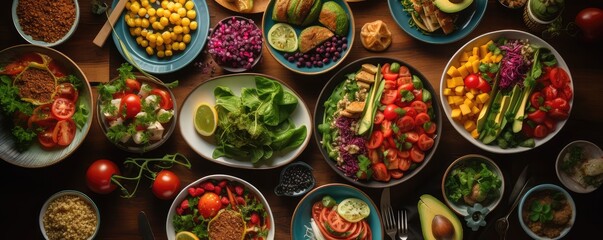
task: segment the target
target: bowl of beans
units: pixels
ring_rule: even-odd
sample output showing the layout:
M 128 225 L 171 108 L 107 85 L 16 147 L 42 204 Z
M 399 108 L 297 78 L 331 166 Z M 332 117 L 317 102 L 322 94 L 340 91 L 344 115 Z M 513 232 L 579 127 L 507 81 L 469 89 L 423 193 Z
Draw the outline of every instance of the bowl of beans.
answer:
M 68 40 L 73 34 L 77 28 L 80 16 L 79 6 L 77 0 L 57 0 L 49 1 L 27 0 L 14 0 L 12 7 L 12 18 L 16 29 L 21 36 L 28 42 L 35 45 L 50 47 L 58 45 Z
M 262 32 L 253 20 L 239 16 L 231 16 L 219 21 L 213 29 L 208 42 L 208 51 L 216 63 L 225 70 L 232 72 L 241 72 L 249 70 L 255 66 L 259 61 L 262 55 Z
M 39 217 L 39 225 L 44 238 L 49 240 L 58 239 L 94 239 L 98 231 L 100 224 L 100 213 L 95 203 L 85 194 L 81 192 L 73 190 L 64 190 L 51 195 L 42 207 Z
M 274 191 L 277 196 L 288 196 L 293 197 L 302 196 L 314 187 L 316 182 L 312 172 L 313 168 L 304 162 L 298 161 L 299 162 L 292 163 L 288 165 L 281 171 L 279 184 L 276 186 Z

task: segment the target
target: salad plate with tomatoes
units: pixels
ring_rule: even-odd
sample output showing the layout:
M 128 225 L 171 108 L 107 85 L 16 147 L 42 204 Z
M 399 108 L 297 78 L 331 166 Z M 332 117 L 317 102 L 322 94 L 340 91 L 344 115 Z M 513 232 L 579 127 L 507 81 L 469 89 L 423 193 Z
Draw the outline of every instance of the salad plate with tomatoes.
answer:
M 440 99 L 447 117 L 457 131 L 471 143 L 487 151 L 497 153 L 516 153 L 530 150 L 544 144 L 556 135 L 564 126 L 572 109 L 574 92 L 571 74 L 566 63 L 556 50 L 543 40 L 531 34 L 516 30 L 502 30 L 483 34 L 468 42 L 455 53 L 443 71 L 440 86 Z
M 133 66 L 125 62 L 118 70 L 120 76 L 100 86 L 97 107 L 98 122 L 109 141 L 113 143 L 119 148 L 128 152 L 141 153 L 150 151 L 158 147 L 168 139 L 176 125 L 175 114 L 177 110 L 176 100 L 170 88 L 171 84 L 165 84 L 151 75 L 136 74 L 132 72 Z
M 28 168 L 36 168 L 48 166 L 59 162 L 75 151 L 82 142 L 89 131 L 92 117 L 91 109 L 93 105 L 90 86 L 83 72 L 74 62 L 62 53 L 50 48 L 32 45 L 18 45 L 0 51 L 0 120 L 0 157 L 9 163 Z
M 384 239 L 384 234 L 382 230 L 382 222 L 379 211 L 370 197 L 360 190 L 350 185 L 334 183 L 321 186 L 313 190 L 302 199 L 297 206 L 294 212 L 291 224 L 291 234 L 293 239 L 358 239 L 362 240 L 379 239 Z
M 438 144 L 441 130 L 441 116 L 437 101 L 434 101 L 435 93 L 434 89 L 422 74 L 410 65 L 398 59 L 378 57 L 370 57 L 355 61 L 342 69 L 332 77 L 321 92 L 315 111 L 314 120 L 315 125 L 314 136 L 326 161 L 334 171 L 354 184 L 365 187 L 380 188 L 394 186 L 412 177 L 424 167 L 433 155 Z

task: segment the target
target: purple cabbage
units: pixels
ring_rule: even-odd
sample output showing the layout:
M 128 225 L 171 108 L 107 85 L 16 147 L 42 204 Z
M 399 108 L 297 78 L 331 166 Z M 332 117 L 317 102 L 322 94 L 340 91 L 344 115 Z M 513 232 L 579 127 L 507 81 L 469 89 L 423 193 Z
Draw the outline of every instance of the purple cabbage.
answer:
M 343 164 L 339 165 L 338 167 L 346 176 L 356 178 L 356 173 L 359 169 L 357 157 L 359 155 L 366 154 L 367 151 L 366 146 L 366 140 L 359 136 L 357 136 L 351 127 L 355 120 L 350 118 L 340 117 L 336 120 L 335 124 L 339 131 L 340 138 L 338 142 L 340 154 L 343 159 Z M 352 154 L 347 150 L 349 145 L 354 145 L 358 147 L 358 151 Z
M 530 65 L 524 60 L 522 53 L 522 49 L 523 45 L 520 41 L 510 41 L 510 42 L 500 47 L 501 50 L 505 51 L 505 55 L 502 59 L 501 66 L 499 71 L 501 76 L 499 86 L 504 89 L 517 84 L 521 83 L 527 72 Z

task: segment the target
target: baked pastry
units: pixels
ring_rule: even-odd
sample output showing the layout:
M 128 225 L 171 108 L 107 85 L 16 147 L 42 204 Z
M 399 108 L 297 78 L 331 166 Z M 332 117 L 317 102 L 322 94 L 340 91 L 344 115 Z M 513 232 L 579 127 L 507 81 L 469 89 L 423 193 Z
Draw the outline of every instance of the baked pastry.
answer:
M 377 21 L 367 23 L 362 27 L 360 35 L 362 44 L 366 49 L 373 51 L 382 51 L 389 47 L 392 41 L 392 34 L 385 23 L 380 20 L 375 20 Z
M 334 36 L 333 32 L 326 28 L 321 26 L 310 26 L 301 31 L 299 38 L 299 49 L 301 53 L 305 53 L 313 49 L 328 39 Z

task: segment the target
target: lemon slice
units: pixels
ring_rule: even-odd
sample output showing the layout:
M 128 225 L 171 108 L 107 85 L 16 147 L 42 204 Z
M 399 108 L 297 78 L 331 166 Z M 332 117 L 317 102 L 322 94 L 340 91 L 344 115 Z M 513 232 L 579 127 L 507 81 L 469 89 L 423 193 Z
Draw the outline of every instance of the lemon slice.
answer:
M 293 52 L 297 50 L 298 46 L 298 38 L 296 33 L 294 29 L 290 25 L 283 23 L 275 23 L 270 29 L 268 33 L 268 41 L 271 46 L 275 49 L 279 51 L 288 52 Z
M 187 231 L 181 231 L 176 234 L 176 240 L 199 240 L 199 239 L 194 233 Z
M 340 202 L 340 203 L 337 207 L 337 212 L 341 217 L 350 222 L 358 222 L 365 218 L 369 216 L 370 212 L 370 208 L 366 202 L 360 199 L 356 198 L 347 198 Z
M 215 131 L 217 127 L 217 123 L 218 119 L 216 109 L 206 103 L 201 103 L 197 108 L 194 117 L 194 125 L 197 132 L 203 136 L 211 136 Z

